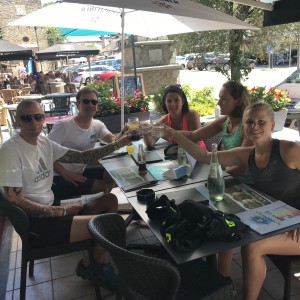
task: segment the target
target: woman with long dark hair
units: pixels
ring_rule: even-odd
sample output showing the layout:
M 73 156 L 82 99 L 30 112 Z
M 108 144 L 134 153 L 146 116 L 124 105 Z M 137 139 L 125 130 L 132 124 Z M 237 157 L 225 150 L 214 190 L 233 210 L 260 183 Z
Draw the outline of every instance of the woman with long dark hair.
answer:
M 164 124 L 168 126 L 177 130 L 192 131 L 201 128 L 200 117 L 196 111 L 189 109 L 187 98 L 185 94 L 180 85 L 171 85 L 164 88 L 164 93 L 162 99 L 162 107 L 165 114 L 156 122 L 156 125 Z M 148 147 L 152 147 L 159 138 L 152 137 L 148 135 L 149 136 L 144 136 L 145 143 Z M 171 143 L 176 143 L 173 139 L 165 137 L 163 137 Z M 201 147 L 206 150 L 205 144 L 201 140 L 200 145 Z
M 224 83 L 219 93 L 219 98 L 218 105 L 220 106 L 221 116 L 216 119 L 211 123 L 196 130 L 187 132 L 182 132 L 187 138 L 194 142 L 209 139 L 221 132 L 223 133 L 221 148 L 227 150 L 237 147 L 245 147 L 253 145 L 253 144 L 245 135 L 242 125 L 243 112 L 250 103 L 250 95 L 246 87 L 238 82 L 231 81 Z M 243 166 L 234 166 L 232 167 L 226 167 L 225 171 L 245 183 L 252 183 L 251 176 L 245 174 L 246 170 Z

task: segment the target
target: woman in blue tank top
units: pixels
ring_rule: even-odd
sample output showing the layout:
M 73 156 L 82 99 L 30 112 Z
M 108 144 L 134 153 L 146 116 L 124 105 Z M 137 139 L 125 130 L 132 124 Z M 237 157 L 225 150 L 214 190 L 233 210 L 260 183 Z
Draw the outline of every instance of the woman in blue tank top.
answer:
M 281 200 L 300 210 L 300 145 L 293 142 L 282 140 L 272 140 L 271 133 L 274 127 L 274 114 L 273 109 L 266 103 L 260 102 L 251 105 L 244 111 L 243 121 L 245 133 L 250 140 L 254 143 L 254 147 L 235 148 L 227 151 L 219 151 L 218 156 L 220 163 L 227 165 L 241 165 L 249 168 L 254 180 L 254 185 L 267 194 L 277 199 Z M 244 286 L 244 300 L 252 300 L 257 299 L 264 281 L 266 273 L 266 266 L 264 256 L 268 254 L 285 255 L 300 255 L 300 228 L 289 232 L 264 239 L 242 247 L 243 276 Z M 200 162 L 210 163 L 210 153 L 206 153 L 185 137 L 182 134 L 171 129 L 166 129 L 172 138 L 173 138 Z
M 219 104 L 222 115 L 209 124 L 193 131 L 183 131 L 182 133 L 188 138 L 194 142 L 209 139 L 222 132 L 222 140 L 221 149 L 228 150 L 237 147 L 246 147 L 251 146 L 254 144 L 245 136 L 242 125 L 242 118 L 244 110 L 250 103 L 250 96 L 247 88 L 238 82 L 231 81 L 224 83 L 219 93 L 219 97 L 218 106 Z M 230 167 L 224 166 L 226 172 L 233 176 L 238 178 L 241 181 L 248 184 L 252 183 L 252 178 L 246 173 L 247 169 L 243 166 L 234 166 Z

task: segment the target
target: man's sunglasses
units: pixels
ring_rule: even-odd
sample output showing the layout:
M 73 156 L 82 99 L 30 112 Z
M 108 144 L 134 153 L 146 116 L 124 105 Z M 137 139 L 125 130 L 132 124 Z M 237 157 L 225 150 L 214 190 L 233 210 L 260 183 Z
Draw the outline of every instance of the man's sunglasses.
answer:
M 29 115 L 24 115 L 20 116 L 21 121 L 25 123 L 29 123 L 34 119 L 36 121 L 40 122 L 44 120 L 45 116 L 44 114 L 27 114 Z
M 87 105 L 91 103 L 91 104 L 95 106 L 96 105 L 98 104 L 98 100 L 94 100 L 85 99 L 81 100 L 79 101 L 81 101 L 85 104 Z

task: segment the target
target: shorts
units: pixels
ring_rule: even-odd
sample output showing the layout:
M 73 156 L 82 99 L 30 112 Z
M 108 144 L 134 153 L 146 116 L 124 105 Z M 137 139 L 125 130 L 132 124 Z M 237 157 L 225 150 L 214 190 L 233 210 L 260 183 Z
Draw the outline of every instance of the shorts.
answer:
M 65 216 L 63 217 L 41 218 L 29 218 L 30 222 L 29 235 L 29 239 L 30 245 L 35 248 L 51 246 L 55 245 L 66 244 L 70 242 L 70 235 L 73 218 L 75 216 Z
M 82 175 L 88 178 L 85 182 L 81 183 L 77 186 L 67 181 L 61 176 L 54 176 L 53 181 L 52 190 L 54 194 L 55 199 L 61 200 L 76 197 L 80 197 L 81 195 L 90 194 L 94 183 L 96 179 L 102 179 L 105 169 L 101 164 L 100 166 L 90 167 L 86 167 Z

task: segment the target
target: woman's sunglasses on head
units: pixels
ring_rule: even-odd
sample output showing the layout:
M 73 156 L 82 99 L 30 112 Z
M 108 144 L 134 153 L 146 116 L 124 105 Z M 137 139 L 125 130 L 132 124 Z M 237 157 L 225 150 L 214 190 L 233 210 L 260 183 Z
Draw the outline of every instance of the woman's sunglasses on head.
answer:
M 27 123 L 31 122 L 34 118 L 34 120 L 40 122 L 44 120 L 45 119 L 45 115 L 43 114 L 28 114 L 26 115 L 21 115 L 20 118 L 22 122 Z
M 165 90 L 172 89 L 182 89 L 182 88 L 181 84 L 175 84 L 173 85 L 169 85 L 164 88 Z
M 87 105 L 91 103 L 91 104 L 95 106 L 96 105 L 98 104 L 98 100 L 94 100 L 85 99 L 81 100 L 79 101 L 81 101 L 85 104 Z

